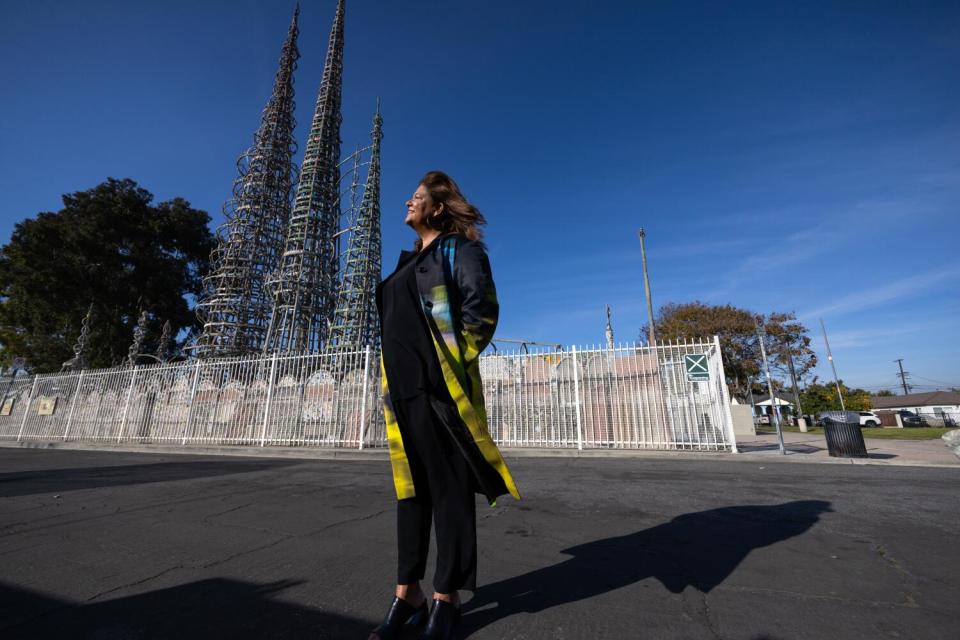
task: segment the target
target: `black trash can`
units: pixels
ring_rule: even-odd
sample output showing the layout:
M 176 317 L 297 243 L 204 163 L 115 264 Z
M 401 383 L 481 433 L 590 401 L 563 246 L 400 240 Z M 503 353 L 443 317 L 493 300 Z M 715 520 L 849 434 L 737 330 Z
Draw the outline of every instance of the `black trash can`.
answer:
M 867 458 L 868 456 L 859 420 L 858 414 L 852 413 L 857 421 L 842 421 L 832 416 L 824 416 L 823 421 L 826 440 L 829 456 L 847 458 Z

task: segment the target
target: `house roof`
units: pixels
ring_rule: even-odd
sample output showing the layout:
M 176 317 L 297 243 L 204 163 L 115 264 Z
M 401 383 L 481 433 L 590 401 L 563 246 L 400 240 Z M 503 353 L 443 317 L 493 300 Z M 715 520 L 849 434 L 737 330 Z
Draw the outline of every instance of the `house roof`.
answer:
M 775 393 L 775 396 L 782 402 L 786 402 L 795 405 L 797 401 L 795 394 L 784 392 Z M 755 404 L 759 404 L 769 400 L 769 394 L 763 394 L 761 395 L 754 395 L 753 400 Z
M 930 392 L 904 395 L 890 396 L 872 396 L 870 400 L 873 409 L 878 409 L 915 406 L 954 405 L 960 405 L 960 392 L 936 391 Z

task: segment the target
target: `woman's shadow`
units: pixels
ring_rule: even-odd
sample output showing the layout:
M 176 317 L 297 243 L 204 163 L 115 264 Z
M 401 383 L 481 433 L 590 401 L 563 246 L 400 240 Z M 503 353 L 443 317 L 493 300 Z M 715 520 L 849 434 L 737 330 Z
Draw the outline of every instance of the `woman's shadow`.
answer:
M 828 501 L 795 501 L 774 506 L 752 505 L 721 508 L 682 515 L 666 523 L 628 535 L 603 539 L 562 550 L 573 557 L 559 563 L 481 587 L 464 607 L 463 627 L 466 633 L 476 631 L 498 620 L 520 612 L 535 612 L 589 598 L 654 577 L 673 593 L 679 593 L 691 586 L 704 593 L 723 582 L 753 549 L 768 546 L 806 532 L 826 512 L 832 511 Z

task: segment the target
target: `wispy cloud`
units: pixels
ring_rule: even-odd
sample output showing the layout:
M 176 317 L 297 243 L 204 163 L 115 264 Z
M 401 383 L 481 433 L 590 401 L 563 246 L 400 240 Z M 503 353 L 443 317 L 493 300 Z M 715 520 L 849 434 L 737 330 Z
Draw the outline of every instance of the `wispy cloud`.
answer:
M 756 278 L 758 274 L 775 275 L 787 267 L 804 263 L 862 235 L 862 221 L 868 218 L 874 226 L 906 219 L 922 213 L 920 205 L 894 200 L 868 200 L 855 204 L 840 212 L 829 215 L 805 229 L 784 235 L 763 246 L 756 245 L 749 255 L 737 263 L 724 274 L 720 285 L 706 295 L 707 299 L 725 298 Z M 780 219 L 776 221 L 778 228 L 782 228 L 784 220 Z M 800 224 L 810 224 L 800 219 Z
M 738 249 L 744 249 L 757 243 L 757 238 L 738 238 L 734 239 L 696 241 L 688 243 L 669 245 L 662 248 L 649 249 L 650 257 L 659 259 L 685 257 L 695 257 Z
M 951 327 L 955 324 L 955 320 L 951 318 L 927 322 L 906 324 L 904 325 L 845 330 L 831 332 L 829 337 L 831 346 L 834 350 L 845 349 L 851 349 L 867 347 L 872 348 L 882 345 L 889 344 L 890 339 L 909 335 L 934 331 Z
M 863 289 L 845 296 L 828 305 L 806 311 L 799 315 L 800 319 L 810 319 L 828 315 L 836 316 L 877 306 L 888 301 L 908 298 L 926 291 L 938 284 L 955 279 L 960 281 L 960 266 L 952 265 L 940 267 L 894 281 L 885 285 Z

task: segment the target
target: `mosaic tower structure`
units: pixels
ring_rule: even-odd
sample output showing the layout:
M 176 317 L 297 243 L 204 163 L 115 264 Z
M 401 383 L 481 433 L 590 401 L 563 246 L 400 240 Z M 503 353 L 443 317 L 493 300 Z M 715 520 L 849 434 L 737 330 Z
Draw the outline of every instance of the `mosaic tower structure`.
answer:
M 380 182 L 380 153 L 382 134 L 382 120 L 379 103 L 373 121 L 371 154 L 362 198 L 348 243 L 345 261 L 327 346 L 328 351 L 352 351 L 379 344 L 379 330 L 378 317 L 374 295 L 381 278 Z
M 90 334 L 90 328 L 94 306 L 92 302 L 81 324 L 81 330 L 77 341 L 73 347 L 74 357 L 62 364 L 61 372 L 80 371 L 87 368 L 86 349 Z
M 138 321 L 133 331 L 133 341 L 128 350 L 128 354 L 126 364 L 131 367 L 137 365 L 137 359 L 141 354 L 147 331 L 147 325 L 149 318 L 146 310 L 142 310 L 139 316 Z
M 233 196 L 224 206 L 225 222 L 218 231 L 218 244 L 211 256 L 211 271 L 204 279 L 204 288 L 196 313 L 204 326 L 194 346 L 197 357 L 230 356 L 262 351 L 274 300 L 265 286 L 268 275 L 276 269 L 283 249 L 296 176 L 294 127 L 294 72 L 300 55 L 297 47 L 299 6 L 295 10 L 282 51 L 271 97 L 262 113 L 261 123 L 254 136 L 253 145 L 238 159 L 239 176 L 234 183 Z
M 273 296 L 273 308 L 263 349 L 264 353 L 285 353 L 319 351 L 326 342 L 337 296 L 338 260 L 336 241 L 340 220 L 339 171 L 342 79 L 344 38 L 344 0 L 338 0 L 320 87 L 279 266 L 267 280 Z

